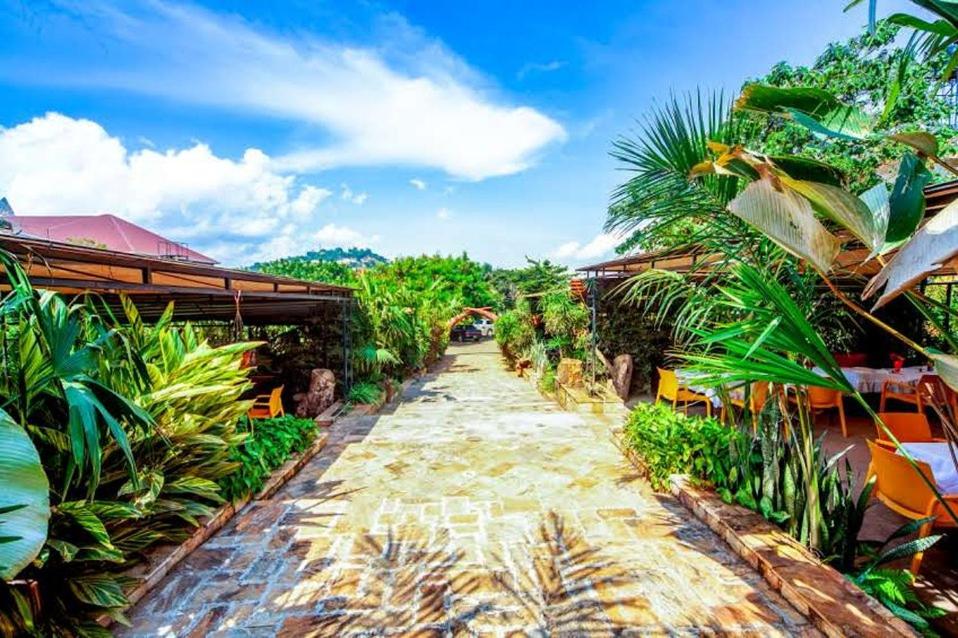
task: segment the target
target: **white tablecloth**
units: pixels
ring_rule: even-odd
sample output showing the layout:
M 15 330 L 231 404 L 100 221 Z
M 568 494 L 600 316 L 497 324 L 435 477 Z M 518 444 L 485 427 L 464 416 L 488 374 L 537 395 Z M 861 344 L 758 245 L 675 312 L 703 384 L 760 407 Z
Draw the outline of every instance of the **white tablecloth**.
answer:
M 700 373 L 685 369 L 677 368 L 674 371 L 679 382 L 690 390 L 705 395 L 709 399 L 715 408 L 722 408 L 722 403 L 719 392 L 716 387 L 706 387 L 696 382 L 696 379 L 706 376 Z M 744 399 L 744 383 L 729 389 L 728 393 L 730 397 L 739 400 Z
M 942 494 L 958 494 L 958 472 L 946 442 L 914 442 L 912 443 L 902 443 L 901 447 L 908 451 L 915 459 L 925 462 L 930 466 L 936 483 Z
M 892 368 L 872 368 L 860 366 L 854 367 L 843 367 L 842 371 L 849 382 L 859 393 L 880 393 L 885 379 L 893 379 L 903 385 L 915 385 L 923 374 L 935 374 L 928 371 L 926 367 L 922 366 L 905 367 L 899 373 L 895 373 Z M 826 376 L 823 370 L 815 366 L 812 371 L 821 376 Z

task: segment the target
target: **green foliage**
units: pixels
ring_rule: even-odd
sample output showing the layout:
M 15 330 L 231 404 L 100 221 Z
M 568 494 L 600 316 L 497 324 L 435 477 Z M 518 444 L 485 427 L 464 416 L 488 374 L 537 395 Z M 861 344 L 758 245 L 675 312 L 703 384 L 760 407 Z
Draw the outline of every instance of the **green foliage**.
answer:
M 272 472 L 283 464 L 294 454 L 305 451 L 315 438 L 317 426 L 314 420 L 286 416 L 277 418 L 248 421 L 248 434 L 244 442 L 231 450 L 230 461 L 237 465 L 236 469 L 219 481 L 224 498 L 236 500 L 259 491 Z
M 488 275 L 488 280 L 501 297 L 503 310 L 514 308 L 519 297 L 523 295 L 538 294 L 565 288 L 568 284 L 570 273 L 565 266 L 551 263 L 548 259 L 539 261 L 526 258 L 528 265 L 524 267 L 513 269 L 494 269 Z
M 546 367 L 541 373 L 538 380 L 538 386 L 541 391 L 548 393 L 552 393 L 556 391 L 557 385 L 557 380 L 556 371 L 550 367 Z
M 759 417 L 757 434 L 740 447 L 736 455 L 739 461 L 732 475 L 737 484 L 735 488 L 719 489 L 725 501 L 734 502 L 760 513 L 766 518 L 780 525 L 794 537 L 812 549 L 824 560 L 845 571 L 852 568 L 856 555 L 857 539 L 871 495 L 871 484 L 856 495 L 853 488 L 853 473 L 844 450 L 830 457 L 825 454 L 823 447 L 824 436 L 814 440 L 793 423 L 789 424 L 790 435 L 783 434 L 785 420 L 776 401 L 769 401 Z
M 629 354 L 633 358 L 633 387 L 637 389 L 647 387 L 651 384 L 653 370 L 664 363 L 666 352 L 673 346 L 670 332 L 665 326 L 658 326 L 648 313 L 624 303 L 616 296 L 607 294 L 600 301 L 596 319 L 596 336 L 598 349 L 610 362 L 616 355 Z
M 371 276 L 385 280 L 394 281 L 398 286 L 421 293 L 428 293 L 432 300 L 440 305 L 448 305 L 462 307 L 490 307 L 499 305 L 499 297 L 487 280 L 492 266 L 477 263 L 464 254 L 457 257 L 436 255 L 398 258 L 388 264 L 380 266 L 370 272 Z
M 533 343 L 535 335 L 531 314 L 527 303 L 520 303 L 516 308 L 501 314 L 496 322 L 495 333 L 495 338 L 504 356 L 513 363 L 524 355 Z
M 811 67 L 794 67 L 784 62 L 777 64 L 766 76 L 756 79 L 754 83 L 771 86 L 824 89 L 840 103 L 855 105 L 867 112 L 882 113 L 874 133 L 919 129 L 932 132 L 944 139 L 951 139 L 958 133 L 948 125 L 954 108 L 949 100 L 938 95 L 938 80 L 946 62 L 945 53 L 907 64 L 903 77 L 899 75 L 899 68 L 909 53 L 897 46 L 896 39 L 900 27 L 887 21 L 880 21 L 875 28 L 845 42 L 830 44 Z M 875 144 L 862 144 L 856 140 L 818 135 L 807 127 L 786 118 L 758 118 L 746 116 L 753 120 L 754 127 L 745 143 L 771 155 L 798 155 L 814 158 L 838 169 L 847 177 L 847 186 L 854 192 L 861 192 L 879 182 L 878 173 L 887 165 L 894 164 L 901 152 L 901 145 L 891 139 Z M 950 144 L 944 153 L 953 154 L 956 149 Z
M 319 282 L 336 285 L 350 286 L 355 284 L 355 271 L 342 263 L 318 260 L 310 260 L 303 257 L 289 257 L 254 265 L 252 269 L 269 274 L 284 276 L 302 280 Z
M 94 620 L 103 612 L 121 620 L 128 580 L 121 573 L 145 550 L 158 543 L 183 541 L 192 526 L 222 501 L 216 481 L 236 468 L 229 460 L 230 448 L 242 441 L 234 426 L 249 405 L 238 398 L 249 386 L 240 364 L 243 352 L 257 344 L 235 344 L 213 349 L 191 329 L 171 326 L 171 309 L 152 328 L 143 325 L 131 303 L 125 302 L 125 317 L 120 321 L 93 300 L 69 302 L 52 293 L 36 293 L 16 262 L 3 253 L 4 270 L 14 289 L 1 301 L 6 329 L 0 381 L 11 417 L 25 430 L 37 450 L 49 485 L 50 520 L 43 549 L 16 577 L 36 582 L 39 614 L 20 585 L 0 584 L 0 633 L 7 635 L 32 632 L 44 635 L 100 635 L 103 631 Z
M 920 519 L 907 523 L 891 534 L 889 538 L 878 546 L 864 542 L 861 548 L 862 554 L 869 557 L 866 563 L 848 575 L 849 579 L 888 608 L 900 618 L 911 624 L 925 636 L 938 636 L 929 621 L 945 616 L 945 610 L 922 603 L 914 589 L 915 576 L 908 570 L 884 566 L 891 562 L 899 560 L 927 550 L 941 539 L 940 535 L 929 536 L 896 544 L 892 542 L 911 535 L 931 519 Z
M 492 268 L 471 260 L 467 255 L 442 257 L 438 255 L 400 258 L 390 262 L 366 249 L 311 251 L 305 255 L 255 265 L 254 269 L 275 274 L 354 287 L 357 302 L 350 329 L 353 334 L 353 364 L 362 379 L 378 382 L 384 375 L 397 376 L 439 360 L 448 344 L 448 321 L 465 307 L 491 307 L 500 305 L 500 297 L 488 279 Z
M 582 357 L 588 346 L 590 316 L 588 308 L 581 302 L 573 298 L 567 290 L 562 290 L 549 293 L 543 296 L 540 306 L 546 335 L 555 340 L 560 356 L 571 356 L 575 353 Z
M 736 485 L 734 450 L 743 437 L 737 430 L 726 427 L 714 419 L 689 416 L 675 411 L 668 405 L 662 403 L 654 404 L 643 404 L 636 405 L 625 425 L 624 430 L 626 443 L 638 457 L 646 476 L 654 488 L 660 490 L 668 490 L 668 478 L 673 474 L 687 474 L 694 479 L 712 484 L 720 489 L 733 489 Z
M 839 470 L 840 456 L 826 458 L 814 434 L 804 386 L 821 386 L 847 394 L 874 418 L 872 407 L 850 385 L 828 349 L 848 338 L 839 332 L 830 337 L 814 312 L 836 307 L 835 300 L 924 358 L 933 358 L 945 382 L 958 388 L 958 356 L 935 353 L 874 315 L 874 309 L 903 294 L 930 323 L 937 321 L 929 302 L 911 289 L 958 252 L 956 204 L 947 207 L 918 229 L 926 210 L 922 187 L 934 177 L 925 165 L 933 163 L 940 174 L 955 172 L 940 156 L 954 154 L 954 132 L 945 120 L 953 107 L 935 92 L 944 57 L 958 58 L 942 46 L 955 41 L 958 14 L 941 3 L 915 2 L 943 18 L 933 24 L 901 13 L 889 20 L 927 35 L 921 64 L 905 64 L 912 53 L 894 49 L 895 26 L 883 25 L 845 45 L 833 45 L 811 70 L 778 66 L 769 77 L 745 87 L 732 112 L 719 100 L 675 102 L 653 114 L 640 139 L 617 142 L 614 155 L 637 174 L 620 188 L 610 210 L 609 226 L 632 232 L 631 245 L 664 248 L 691 248 L 719 260 L 688 275 L 652 273 L 638 277 L 639 297 L 659 299 L 659 319 L 673 322 L 681 333 L 681 358 L 705 376 L 703 386 L 763 380 L 799 388 L 791 416 L 769 413 L 758 438 L 740 457 L 741 488 L 728 488 L 727 496 L 763 512 L 819 553 L 847 569 L 854 560 L 855 540 L 869 490 L 853 499 L 848 472 Z M 899 249 L 861 292 L 862 299 L 883 292 L 871 313 L 863 308 L 852 288 L 840 289 L 832 279 L 842 248 L 852 245 L 870 250 L 871 258 Z M 879 597 L 904 618 L 910 591 L 896 575 L 874 571 L 862 584 L 884 590 Z M 918 471 L 906 449 L 898 449 L 952 517 L 954 513 L 931 479 Z M 940 337 L 954 350 L 958 338 L 943 329 Z M 822 295 L 834 295 L 833 304 L 816 302 Z M 896 440 L 878 419 L 888 439 Z
M 48 493 L 49 485 L 37 450 L 25 429 L 13 421 L 7 413 L 0 408 L 0 483 L 3 487 L 0 497 L 0 579 L 10 580 L 37 556 L 44 544 L 50 514 Z
M 383 392 L 379 385 L 371 382 L 358 382 L 351 387 L 348 394 L 347 399 L 351 404 L 376 404 L 382 396 Z
M 366 248 L 352 248 L 346 249 L 345 248 L 321 249 L 308 252 L 300 256 L 283 258 L 271 261 L 253 264 L 250 268 L 257 271 L 299 279 L 339 285 L 351 286 L 355 284 L 355 271 L 360 268 L 370 268 L 388 263 L 387 259 Z

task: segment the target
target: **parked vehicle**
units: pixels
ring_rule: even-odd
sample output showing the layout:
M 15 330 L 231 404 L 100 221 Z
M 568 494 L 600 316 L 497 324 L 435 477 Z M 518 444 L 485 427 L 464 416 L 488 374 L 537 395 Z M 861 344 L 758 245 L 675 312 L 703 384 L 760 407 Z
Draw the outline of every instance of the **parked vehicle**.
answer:
M 450 340 L 462 342 L 469 341 L 474 341 L 478 342 L 483 336 L 481 332 L 476 326 L 469 324 L 460 324 L 453 327 L 450 334 Z
M 494 323 L 487 318 L 483 318 L 474 323 L 474 325 L 481 333 L 483 337 L 490 337 L 494 336 Z

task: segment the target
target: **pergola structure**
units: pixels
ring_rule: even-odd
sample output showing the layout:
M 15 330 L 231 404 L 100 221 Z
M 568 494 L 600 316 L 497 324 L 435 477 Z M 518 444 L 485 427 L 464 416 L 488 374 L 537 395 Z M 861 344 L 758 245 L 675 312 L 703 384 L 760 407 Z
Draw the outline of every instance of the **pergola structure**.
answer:
M 67 295 L 96 295 L 121 318 L 121 296 L 126 296 L 134 302 L 142 319 L 148 323 L 157 320 L 172 301 L 174 305 L 174 320 L 247 326 L 314 326 L 323 334 L 339 333 L 342 350 L 342 381 L 346 390 L 351 384 L 349 317 L 353 307 L 353 292 L 350 288 L 216 266 L 206 263 L 122 252 L 0 232 L 0 248 L 16 256 L 35 288 L 55 291 Z M 0 290 L 9 290 L 9 285 L 2 279 Z
M 134 254 L 0 233 L 0 248 L 16 255 L 35 287 L 71 295 L 92 293 L 101 296 L 109 305 L 118 306 L 120 296 L 125 295 L 134 301 L 143 319 L 149 322 L 159 317 L 170 302 L 174 302 L 176 320 L 232 322 L 238 317 L 244 325 L 285 325 L 310 323 L 325 315 L 330 307 L 343 308 L 350 306 L 353 291 L 349 288 L 221 267 L 202 263 Z

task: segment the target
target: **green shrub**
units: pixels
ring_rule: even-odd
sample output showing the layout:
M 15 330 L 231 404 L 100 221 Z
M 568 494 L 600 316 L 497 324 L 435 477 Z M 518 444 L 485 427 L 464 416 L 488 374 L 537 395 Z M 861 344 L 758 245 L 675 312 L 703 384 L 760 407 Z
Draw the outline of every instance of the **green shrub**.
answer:
M 262 487 L 272 471 L 280 466 L 290 458 L 293 453 L 303 451 L 308 448 L 316 434 L 317 426 L 313 420 L 285 416 L 280 418 L 255 420 L 251 424 L 251 432 L 244 443 L 233 449 L 230 459 L 239 465 L 232 473 L 220 480 L 220 484 L 223 495 L 228 499 L 235 500 L 257 491 Z
M 508 311 L 500 315 L 495 324 L 495 338 L 504 356 L 513 362 L 524 355 L 533 344 L 535 334 L 532 323 L 532 318 L 527 305 L 521 305 L 515 309 Z
M 214 348 L 188 326 L 173 326 L 171 308 L 152 326 L 143 325 L 133 305 L 124 299 L 122 320 L 92 299 L 73 299 L 34 290 L 13 257 L 0 251 L 0 257 L 11 291 L 0 301 L 7 341 L 15 348 L 0 363 L 0 393 L 7 399 L 3 411 L 29 435 L 49 485 L 49 522 L 38 518 L 45 542 L 38 555 L 15 574 L 18 583 L 0 581 L 0 635 L 89 636 L 104 633 L 96 619 L 105 613 L 119 619 L 128 603 L 125 592 L 131 580 L 121 573 L 153 545 L 183 541 L 191 527 L 223 501 L 217 481 L 236 467 L 229 460 L 230 449 L 244 439 L 234 426 L 249 404 L 238 399 L 248 387 L 247 372 L 240 365 L 243 353 L 257 344 L 243 343 Z M 0 502 L 8 518 L 21 513 L 7 508 L 15 503 Z M 22 582 L 32 583 L 29 594 Z
M 694 479 L 710 483 L 720 488 L 727 488 L 735 466 L 734 445 L 744 437 L 738 430 L 726 427 L 714 419 L 689 416 L 676 412 L 667 404 L 640 404 L 633 410 L 625 426 L 626 442 L 639 458 L 654 489 L 666 489 L 670 474 L 687 474 Z
M 538 383 L 539 389 L 547 393 L 552 393 L 556 391 L 557 382 L 556 371 L 551 368 L 547 368 L 542 371 Z
M 382 390 L 379 385 L 369 382 L 356 382 L 350 389 L 347 398 L 348 401 L 353 404 L 374 404 L 379 400 L 382 394 Z
M 590 319 L 589 310 L 585 305 L 572 297 L 567 289 L 548 293 L 542 297 L 540 304 L 545 332 L 550 337 L 551 347 L 559 351 L 559 357 L 568 356 L 584 359 L 584 351 L 588 346 Z

